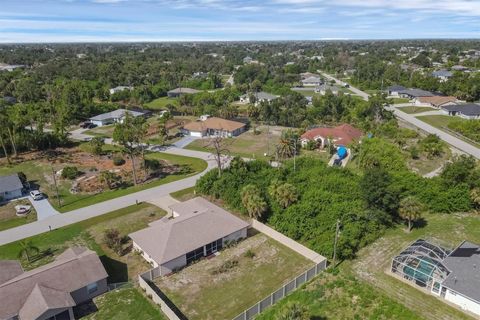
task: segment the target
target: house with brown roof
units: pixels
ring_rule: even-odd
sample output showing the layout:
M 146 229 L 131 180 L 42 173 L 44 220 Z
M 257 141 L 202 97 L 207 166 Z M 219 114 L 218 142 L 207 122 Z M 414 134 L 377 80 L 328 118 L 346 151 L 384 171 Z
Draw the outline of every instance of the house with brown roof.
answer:
M 316 128 L 309 130 L 302 134 L 300 140 L 303 147 L 305 147 L 309 141 L 314 141 L 318 143 L 320 148 L 324 148 L 326 146 L 331 143 L 335 146 L 346 146 L 350 144 L 355 141 L 359 141 L 363 135 L 363 132 L 356 128 L 348 124 L 343 124 L 336 127 L 331 128 L 324 127 Z
M 213 254 L 222 249 L 228 242 L 235 241 L 247 237 L 248 223 L 201 197 L 198 197 L 187 201 L 173 205 L 169 207 L 172 211 L 172 215 L 153 222 L 145 229 L 133 233 L 129 235 L 133 242 L 133 248 L 141 254 L 145 260 L 152 264 L 155 268 L 159 267 L 161 275 L 165 275 L 183 267 L 196 260 Z
M 19 261 L 5 260 L 0 260 L 0 319 L 13 320 L 67 320 L 74 319 L 73 307 L 89 300 L 107 291 L 107 279 L 108 275 L 96 253 L 84 247 L 72 247 L 58 256 L 53 262 L 29 271 L 24 271 Z
M 415 105 L 422 106 L 428 106 L 441 109 L 444 106 L 457 104 L 458 100 L 456 97 L 450 96 L 432 96 L 430 97 L 418 97 L 415 101 Z
M 240 122 L 229 120 L 224 119 L 216 117 L 208 117 L 203 120 L 191 122 L 184 125 L 182 130 L 184 134 L 196 137 L 212 136 L 231 137 L 237 136 L 245 131 L 246 124 Z

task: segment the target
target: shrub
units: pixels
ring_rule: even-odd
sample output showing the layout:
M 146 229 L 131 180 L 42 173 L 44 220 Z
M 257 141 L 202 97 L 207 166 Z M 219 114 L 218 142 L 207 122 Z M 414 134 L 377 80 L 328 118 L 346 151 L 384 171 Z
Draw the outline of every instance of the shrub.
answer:
M 227 260 L 221 265 L 211 271 L 211 274 L 214 275 L 223 273 L 227 272 L 232 269 L 238 265 L 238 260 Z
M 80 174 L 77 167 L 73 166 L 67 166 L 63 168 L 61 175 L 62 178 L 67 179 L 73 180 L 74 179 Z
M 255 256 L 255 252 L 254 254 L 253 250 L 249 249 L 245 252 L 244 256 L 248 258 L 252 258 L 252 260 Z
M 120 166 L 124 164 L 125 164 L 125 160 L 124 159 L 121 155 L 117 154 L 115 154 L 113 158 L 113 164 L 116 166 Z
M 104 241 L 107 246 L 108 247 L 118 254 L 121 255 L 123 250 L 122 242 L 122 238 L 118 229 L 112 228 L 104 231 Z

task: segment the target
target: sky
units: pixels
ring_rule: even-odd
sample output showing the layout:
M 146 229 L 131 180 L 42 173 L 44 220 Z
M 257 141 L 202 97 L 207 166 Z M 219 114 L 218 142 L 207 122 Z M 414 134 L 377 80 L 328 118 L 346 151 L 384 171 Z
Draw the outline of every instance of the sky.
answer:
M 263 0 L 64 0 L 0 0 L 0 43 L 49 42 L 193 41 L 289 40 L 362 39 L 465 38 L 480 38 L 480 0 Z

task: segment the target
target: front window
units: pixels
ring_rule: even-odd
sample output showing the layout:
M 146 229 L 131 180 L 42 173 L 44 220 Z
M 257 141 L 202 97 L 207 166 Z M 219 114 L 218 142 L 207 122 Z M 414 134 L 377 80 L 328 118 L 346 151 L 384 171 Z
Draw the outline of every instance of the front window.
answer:
M 88 284 L 87 287 L 88 294 L 91 294 L 97 291 L 98 290 L 98 286 L 97 282 L 93 282 L 95 283 Z

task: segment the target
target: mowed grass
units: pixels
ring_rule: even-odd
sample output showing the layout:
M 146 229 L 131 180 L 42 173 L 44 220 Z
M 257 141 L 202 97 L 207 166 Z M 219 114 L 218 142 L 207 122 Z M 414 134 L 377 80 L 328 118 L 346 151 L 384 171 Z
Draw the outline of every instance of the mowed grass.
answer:
M 0 231 L 8 229 L 15 227 L 32 222 L 37 221 L 37 215 L 36 211 L 31 204 L 27 199 L 20 199 L 22 200 L 12 201 L 0 205 Z M 23 217 L 16 216 L 15 205 L 27 205 L 31 206 L 31 209 L 27 216 Z
M 188 188 L 171 193 L 170 192 L 170 196 L 171 196 L 175 199 L 182 202 L 193 198 L 196 197 L 195 192 L 195 187 L 192 187 Z
M 85 134 L 97 137 L 106 138 L 112 138 L 113 136 L 113 132 L 115 128 L 115 124 L 110 124 L 112 125 L 107 125 L 98 127 L 85 131 L 84 134 Z
M 63 252 L 68 248 L 74 245 L 80 245 L 85 246 L 96 252 L 100 257 L 109 275 L 109 282 L 118 282 L 125 281 L 137 275 L 136 271 L 143 271 L 148 269 L 148 265 L 137 255 L 133 253 L 120 257 L 103 244 L 103 233 L 105 229 L 112 228 L 118 229 L 121 235 L 127 235 L 132 232 L 145 228 L 149 222 L 160 218 L 166 213 L 158 207 L 145 203 L 131 206 L 60 228 L 37 235 L 23 240 L 32 242 L 40 251 L 40 255 L 29 263 L 25 260 L 21 260 L 24 269 L 32 269 L 39 266 L 53 261 L 54 257 Z M 16 241 L 2 246 L 0 246 L 0 259 L 13 260 L 18 259 L 18 255 L 21 249 L 20 241 Z M 134 267 L 138 267 L 138 270 L 128 270 Z
M 97 297 L 93 301 L 99 310 L 96 312 L 81 318 L 84 320 L 109 320 L 113 319 L 118 320 L 129 320 L 133 319 L 140 320 L 162 320 L 166 319 L 159 309 L 149 301 L 135 288 L 127 288 L 125 289 L 117 289 Z
M 148 103 L 144 104 L 144 107 L 151 110 L 163 110 L 167 109 L 166 106 L 170 104 L 175 106 L 179 106 L 178 99 L 174 98 L 165 97 L 161 97 L 154 100 Z
M 219 255 L 211 259 L 204 259 L 168 277 L 159 278 L 156 283 L 190 320 L 206 320 L 231 319 L 240 313 L 282 286 L 287 281 L 292 279 L 313 265 L 313 263 L 263 234 L 259 233 L 248 238 L 233 247 L 222 250 Z M 225 263 L 232 260 L 238 261 L 237 265 L 223 272 L 215 273 Z M 248 257 L 245 253 L 249 250 L 254 253 L 254 257 Z
M 279 136 L 272 133 L 268 134 L 264 131 L 254 135 L 252 131 L 248 131 L 236 137 L 226 139 L 225 147 L 229 150 L 230 155 L 264 160 L 269 159 L 275 153 L 275 147 L 279 140 Z M 210 152 L 214 149 L 208 146 L 208 139 L 198 139 L 189 144 L 185 149 Z
M 431 111 L 437 111 L 439 110 L 429 107 L 411 106 L 408 106 L 404 107 L 399 107 L 398 109 L 403 112 L 410 114 L 414 114 L 419 113 Z
M 448 127 L 449 123 L 453 120 L 464 122 L 468 121 L 468 120 L 458 117 L 449 116 L 445 115 L 432 115 L 430 116 L 420 116 L 416 117 L 416 118 L 448 133 L 452 133 L 458 138 L 477 147 L 480 147 L 480 144 L 472 140 L 467 138 L 459 133 L 452 130 Z
M 407 98 L 392 98 L 393 104 L 398 104 L 409 103 L 410 100 Z

